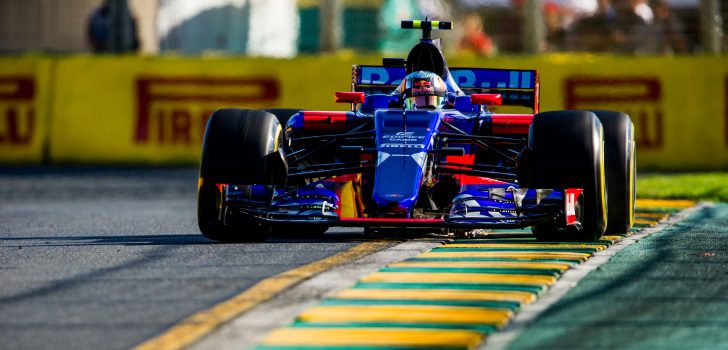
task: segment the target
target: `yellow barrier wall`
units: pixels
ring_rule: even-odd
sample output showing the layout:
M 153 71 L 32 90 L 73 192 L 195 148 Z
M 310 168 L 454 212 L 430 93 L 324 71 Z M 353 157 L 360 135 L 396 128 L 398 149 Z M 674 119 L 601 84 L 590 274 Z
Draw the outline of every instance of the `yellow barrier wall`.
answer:
M 517 67 L 527 69 L 539 69 L 541 76 L 541 95 L 542 111 L 561 109 L 607 109 L 627 112 L 634 122 L 638 147 L 638 166 L 642 168 L 670 170 L 689 169 L 728 169 L 728 57 L 622 57 L 553 55 L 545 57 L 487 61 L 487 65 L 495 67 Z M 451 65 L 471 65 L 473 60 L 451 60 Z
M 54 162 L 155 163 L 193 163 L 198 161 L 205 123 L 211 112 L 224 107 L 256 108 L 285 106 L 294 108 L 339 107 L 331 104 L 334 90 L 349 91 L 351 84 L 351 66 L 341 62 L 340 58 L 303 58 L 294 60 L 238 59 L 151 58 L 135 57 L 117 58 L 73 57 L 59 61 L 53 112 L 59 119 L 53 125 L 51 136 L 51 157 Z
M 0 58 L 0 163 L 8 164 L 23 163 L 39 163 L 43 160 L 44 144 L 46 140 L 48 115 L 47 111 L 49 71 L 52 63 L 50 60 L 37 57 L 25 57 L 23 58 Z
M 193 163 L 198 162 L 204 123 L 212 110 L 225 107 L 259 108 L 346 109 L 349 105 L 335 105 L 332 92 L 350 90 L 351 63 L 378 64 L 378 56 L 357 57 L 353 56 L 304 57 L 291 60 L 247 58 L 103 57 L 81 56 L 41 60 L 33 58 L 2 60 L 1 76 L 17 72 L 32 76 L 42 82 L 52 61 L 55 66 L 49 98 L 40 82 L 33 101 L 36 116 L 44 114 L 44 99 L 50 107 L 49 160 L 54 163 Z M 638 141 L 638 165 L 644 169 L 728 169 L 728 59 L 724 57 L 664 57 L 656 58 L 593 56 L 549 55 L 548 56 L 487 59 L 471 57 L 459 57 L 449 60 L 450 66 L 539 69 L 541 77 L 541 110 L 568 109 L 609 109 L 627 111 L 635 122 Z M 0 142 L 0 162 L 21 160 L 38 161 L 42 154 L 43 123 L 36 123 L 32 145 L 23 153 Z M 7 112 L 4 125 L 0 120 L 0 138 L 8 132 Z

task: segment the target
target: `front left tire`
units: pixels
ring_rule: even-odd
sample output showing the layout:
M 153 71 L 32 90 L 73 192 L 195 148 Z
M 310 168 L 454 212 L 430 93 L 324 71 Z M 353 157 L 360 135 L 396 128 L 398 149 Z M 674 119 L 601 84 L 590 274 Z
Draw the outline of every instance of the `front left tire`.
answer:
M 272 229 L 267 225 L 253 220 L 236 221 L 234 225 L 225 222 L 221 194 L 217 184 L 256 184 L 269 185 L 282 184 L 285 180 L 284 171 L 276 160 L 282 131 L 278 118 L 270 112 L 255 110 L 233 109 L 222 109 L 213 113 L 208 122 L 203 141 L 202 156 L 200 166 L 198 198 L 198 225 L 202 234 L 209 239 L 226 242 L 253 241 L 264 240 Z

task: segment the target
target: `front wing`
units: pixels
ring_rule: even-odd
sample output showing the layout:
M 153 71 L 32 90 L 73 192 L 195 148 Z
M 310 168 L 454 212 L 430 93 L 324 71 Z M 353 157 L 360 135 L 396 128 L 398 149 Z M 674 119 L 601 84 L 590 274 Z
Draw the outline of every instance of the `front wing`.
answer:
M 220 191 L 219 210 L 220 219 L 227 224 L 234 225 L 239 221 L 254 221 L 272 224 L 296 224 L 326 226 L 359 227 L 424 228 L 481 229 L 522 228 L 549 222 L 559 225 L 579 225 L 574 214 L 577 199 L 581 193 L 581 189 L 567 189 L 563 191 L 519 188 L 514 184 L 492 185 L 466 185 L 458 196 L 454 198 L 447 212 L 417 212 L 408 217 L 384 217 L 368 210 L 351 182 L 323 181 L 306 186 L 279 188 L 273 186 L 255 185 L 238 186 L 222 184 L 218 186 Z

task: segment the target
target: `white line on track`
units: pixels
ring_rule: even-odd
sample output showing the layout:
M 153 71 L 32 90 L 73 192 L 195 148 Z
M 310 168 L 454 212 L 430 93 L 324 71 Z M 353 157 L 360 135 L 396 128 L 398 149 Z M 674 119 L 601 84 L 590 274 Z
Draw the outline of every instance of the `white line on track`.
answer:
M 642 229 L 634 235 L 628 236 L 604 250 L 597 252 L 585 262 L 574 267 L 565 272 L 550 288 L 533 303 L 526 306 L 519 311 L 511 322 L 503 329 L 487 337 L 485 342 L 480 345 L 479 349 L 498 350 L 507 349 L 510 343 L 516 339 L 526 327 L 535 321 L 544 312 L 557 302 L 572 288 L 589 273 L 610 260 L 616 253 L 646 237 L 687 218 L 686 217 L 699 210 L 712 205 L 711 203 L 702 202 L 697 205 L 683 210 L 671 216 L 654 227 Z
M 238 349 L 251 347 L 262 340 L 268 333 L 277 328 L 293 322 L 295 317 L 308 307 L 313 306 L 326 297 L 346 288 L 353 286 L 356 281 L 364 276 L 377 271 L 386 265 L 406 259 L 437 247 L 450 240 L 446 238 L 440 239 L 417 239 L 408 241 L 323 272 L 264 302 L 212 332 L 197 343 L 187 349 L 201 350 L 206 349 Z

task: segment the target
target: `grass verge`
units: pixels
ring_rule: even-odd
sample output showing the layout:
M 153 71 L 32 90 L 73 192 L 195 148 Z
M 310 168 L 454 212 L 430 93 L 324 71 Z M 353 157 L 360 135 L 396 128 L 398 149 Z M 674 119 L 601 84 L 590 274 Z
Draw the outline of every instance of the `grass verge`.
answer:
M 642 198 L 667 199 L 688 199 L 712 201 L 728 202 L 728 172 L 697 172 L 695 173 L 651 173 L 639 174 L 637 178 L 637 197 Z

